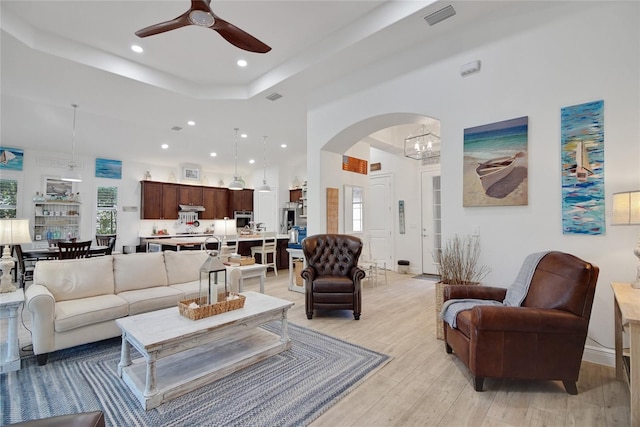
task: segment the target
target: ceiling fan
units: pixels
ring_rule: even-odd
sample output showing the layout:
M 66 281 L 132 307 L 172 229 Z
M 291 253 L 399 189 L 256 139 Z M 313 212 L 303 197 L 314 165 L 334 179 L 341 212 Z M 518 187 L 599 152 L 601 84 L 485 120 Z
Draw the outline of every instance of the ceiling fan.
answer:
M 213 12 L 210 6 L 211 0 L 192 0 L 190 9 L 183 14 L 172 20 L 149 26 L 138 31 L 134 34 L 141 38 L 154 35 L 186 26 L 193 25 L 210 28 L 216 31 L 225 39 L 230 43 L 239 48 L 245 50 L 258 53 L 267 53 L 272 49 L 269 46 L 237 27 L 222 19 Z

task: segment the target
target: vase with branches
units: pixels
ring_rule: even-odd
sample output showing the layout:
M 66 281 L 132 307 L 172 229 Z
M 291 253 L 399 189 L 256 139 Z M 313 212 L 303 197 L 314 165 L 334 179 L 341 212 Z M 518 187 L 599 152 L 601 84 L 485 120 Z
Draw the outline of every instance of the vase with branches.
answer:
M 453 285 L 477 285 L 491 271 L 487 266 L 479 264 L 480 252 L 480 244 L 478 236 L 468 236 L 463 237 L 457 235 L 447 240 L 442 247 L 439 258 L 436 263 L 441 282 Z
M 443 302 L 443 291 L 445 285 L 479 285 L 482 280 L 490 272 L 490 268 L 479 263 L 480 253 L 480 244 L 478 236 L 462 236 L 456 235 L 444 242 L 436 262 L 437 269 L 440 276 L 440 281 L 436 283 L 435 289 L 436 295 L 435 301 L 436 319 L 436 335 L 438 339 L 444 339 L 443 325 L 442 321 L 439 317 Z

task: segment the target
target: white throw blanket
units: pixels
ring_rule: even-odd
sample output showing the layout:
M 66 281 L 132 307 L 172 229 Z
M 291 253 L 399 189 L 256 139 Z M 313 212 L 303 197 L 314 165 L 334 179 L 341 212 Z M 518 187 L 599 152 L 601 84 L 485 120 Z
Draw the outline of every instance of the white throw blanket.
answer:
M 505 298 L 502 302 L 492 300 L 472 299 L 452 299 L 445 302 L 440 313 L 440 318 L 445 321 L 453 328 L 457 328 L 457 314 L 461 311 L 470 309 L 477 305 L 520 306 L 527 294 L 535 270 L 539 262 L 548 252 L 532 253 L 526 257 L 520 270 L 514 282 L 507 290 Z

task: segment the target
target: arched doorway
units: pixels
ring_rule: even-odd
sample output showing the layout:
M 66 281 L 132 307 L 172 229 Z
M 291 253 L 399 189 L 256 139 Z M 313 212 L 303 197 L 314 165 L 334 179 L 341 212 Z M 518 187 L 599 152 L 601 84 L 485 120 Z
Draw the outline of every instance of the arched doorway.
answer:
M 431 190 L 425 192 L 422 188 L 422 170 L 429 169 L 431 174 L 439 175 L 439 144 L 432 149 L 438 153 L 438 161 L 409 158 L 405 156 L 405 139 L 418 134 L 425 128 L 440 136 L 440 120 L 422 115 L 403 113 L 395 113 L 365 119 L 346 128 L 333 137 L 324 146 L 322 150 L 341 155 L 348 153 L 359 144 L 369 145 L 369 154 L 367 160 L 371 163 L 382 164 L 380 171 L 369 171 L 367 189 L 365 193 L 365 224 L 362 236 L 371 241 L 372 257 L 385 260 L 388 268 L 395 269 L 398 259 L 410 259 L 412 273 L 430 272 L 428 267 L 425 271 L 424 260 L 433 260 L 434 239 L 437 235 L 431 231 L 440 229 L 434 225 L 434 213 L 440 213 L 434 206 L 433 197 L 435 193 Z M 337 181 L 334 170 L 325 167 L 325 176 L 320 187 L 338 187 Z M 429 228 L 428 239 L 424 238 L 425 228 Z M 399 206 L 404 204 L 404 212 Z M 342 218 L 343 212 L 338 215 Z M 358 153 L 362 155 L 362 149 Z

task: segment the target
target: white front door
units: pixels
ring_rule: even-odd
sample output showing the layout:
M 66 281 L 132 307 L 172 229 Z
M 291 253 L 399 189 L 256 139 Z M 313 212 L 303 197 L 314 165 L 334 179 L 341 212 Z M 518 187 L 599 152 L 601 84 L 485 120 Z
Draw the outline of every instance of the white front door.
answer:
M 436 255 L 441 247 L 440 181 L 440 167 L 421 171 L 421 192 L 422 228 L 421 232 L 422 238 L 422 270 L 423 274 L 437 274 Z
M 381 175 L 370 178 L 369 199 L 370 201 L 369 206 L 364 208 L 369 212 L 369 224 L 364 228 L 369 230 L 370 238 L 371 258 L 385 260 L 387 269 L 392 269 L 393 264 L 392 253 L 392 227 L 393 219 L 391 201 L 391 175 Z

